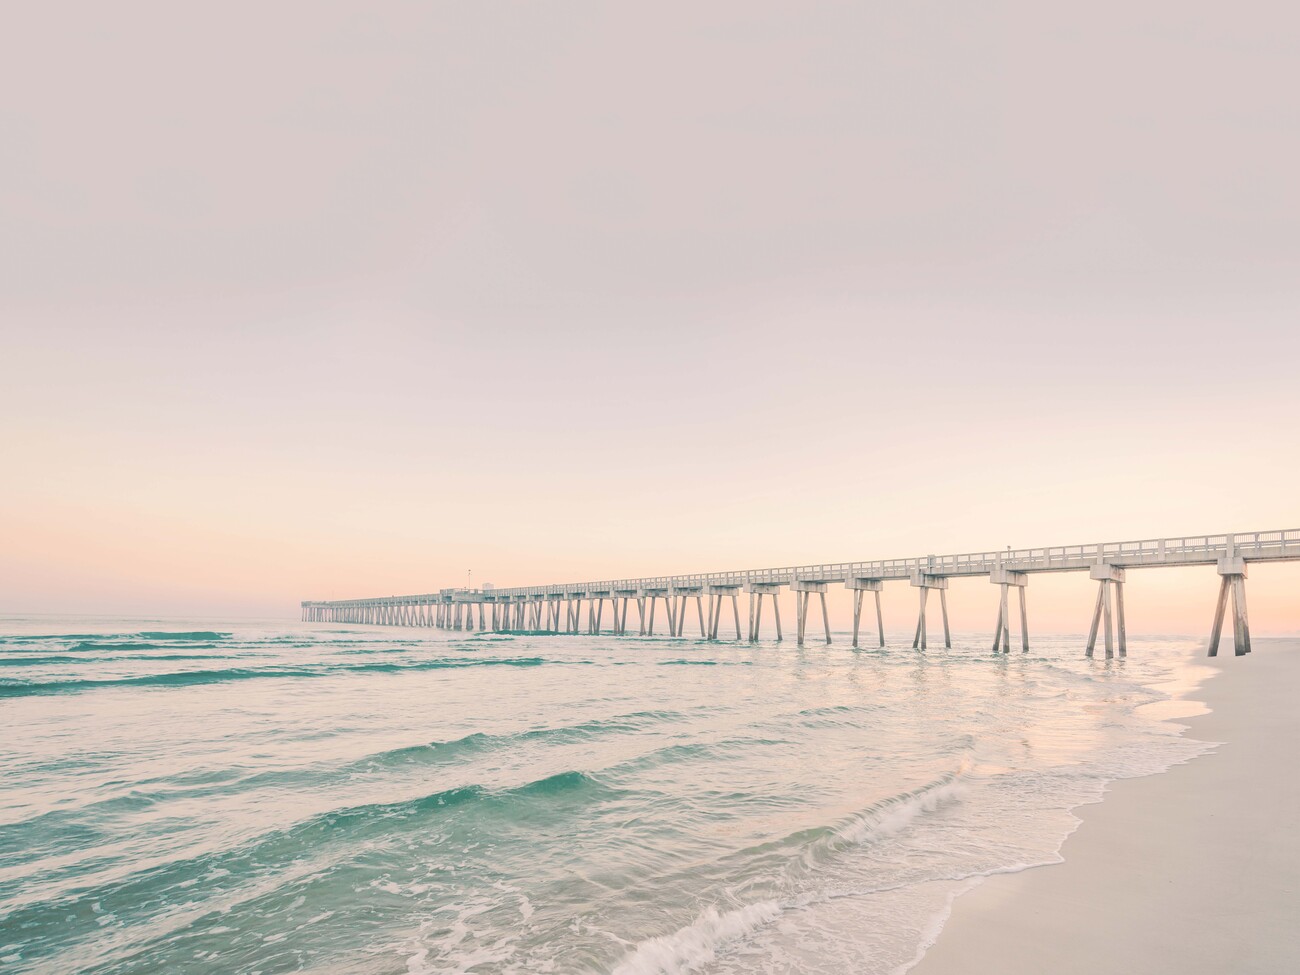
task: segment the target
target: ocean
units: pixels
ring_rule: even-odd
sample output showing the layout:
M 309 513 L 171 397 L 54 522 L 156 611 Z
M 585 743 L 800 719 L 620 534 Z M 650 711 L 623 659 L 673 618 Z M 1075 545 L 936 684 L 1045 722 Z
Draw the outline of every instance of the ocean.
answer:
M 1190 638 L 1130 639 L 1127 660 L 1085 659 L 1080 638 L 1036 638 L 1030 653 L 991 654 L 988 637 L 955 637 L 952 650 L 914 651 L 901 633 L 888 649 L 851 649 L 844 633 L 827 645 L 709 643 L 694 639 L 472 633 L 299 622 L 0 617 L 0 968 L 7 973 L 588 973 L 891 973 L 905 971 L 935 937 L 955 897 L 987 876 L 1057 861 L 1079 805 L 1099 800 L 1110 780 L 1159 772 L 1210 747 L 1183 737 L 1176 721 L 1203 675 Z

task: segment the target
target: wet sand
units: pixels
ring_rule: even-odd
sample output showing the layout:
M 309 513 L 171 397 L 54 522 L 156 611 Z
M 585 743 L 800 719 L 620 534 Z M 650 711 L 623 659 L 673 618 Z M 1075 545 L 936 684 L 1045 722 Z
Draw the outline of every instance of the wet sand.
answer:
M 1063 863 L 991 878 L 954 902 L 951 918 L 911 975 L 1054 975 L 1278 973 L 1300 971 L 1300 686 L 1300 639 L 1256 639 L 1252 655 L 1233 657 L 1230 635 L 1218 658 L 1201 660 L 1219 671 L 1190 696 L 1208 703 L 1212 713 L 1181 719 L 1192 738 L 1222 743 L 1212 752 L 1157 776 L 1113 782 L 1103 802 L 1075 810 L 1083 822 L 1062 848 Z

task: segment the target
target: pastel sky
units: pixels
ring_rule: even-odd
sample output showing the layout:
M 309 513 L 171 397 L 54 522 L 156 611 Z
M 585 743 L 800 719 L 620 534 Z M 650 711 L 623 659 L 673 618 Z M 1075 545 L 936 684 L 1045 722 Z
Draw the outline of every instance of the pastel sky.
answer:
M 474 579 L 506 585 L 1299 526 L 1300 316 L 1300 17 L 1294 4 L 1186 2 L 746 3 L 37 3 L 8 12 L 0 55 L 0 612 L 296 615 L 299 599 L 424 592 Z M 1134 627 L 1199 634 L 1209 617 L 1213 571 L 1133 574 L 1129 604 Z M 1262 633 L 1300 630 L 1300 566 L 1264 566 L 1251 573 L 1251 620 Z M 1034 581 L 1033 625 L 1072 632 L 1085 627 L 1092 595 L 1086 578 Z M 953 590 L 955 625 L 990 629 L 994 590 L 973 580 Z M 916 595 L 902 587 L 886 597 L 904 626 Z

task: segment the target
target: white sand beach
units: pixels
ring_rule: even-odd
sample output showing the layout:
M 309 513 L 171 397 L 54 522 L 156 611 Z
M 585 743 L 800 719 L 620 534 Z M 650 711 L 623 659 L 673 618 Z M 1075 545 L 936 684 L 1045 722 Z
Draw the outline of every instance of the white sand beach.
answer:
M 1063 846 L 1063 863 L 991 878 L 959 899 L 935 944 L 911 971 L 916 975 L 1160 973 L 1279 973 L 1300 971 L 1300 780 L 1296 775 L 1300 733 L 1300 639 L 1256 639 L 1252 655 L 1234 658 L 1229 641 L 1227 655 L 1205 661 L 1219 672 L 1190 695 L 1209 704 L 1212 713 L 1184 719 L 1191 737 L 1222 743 L 1216 750 L 1163 774 L 1113 783 L 1104 801 L 1075 810 L 1083 822 Z

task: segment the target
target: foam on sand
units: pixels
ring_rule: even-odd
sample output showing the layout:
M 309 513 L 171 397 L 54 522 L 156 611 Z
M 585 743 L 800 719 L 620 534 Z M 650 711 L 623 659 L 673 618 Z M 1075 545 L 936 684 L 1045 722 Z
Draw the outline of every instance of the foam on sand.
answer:
M 1207 701 L 1212 713 L 1186 718 L 1193 738 L 1223 743 L 1211 752 L 1161 774 L 1114 782 L 1104 802 L 1079 809 L 1082 824 L 1064 845 L 1060 865 L 991 879 L 955 901 L 951 917 L 936 942 L 911 971 L 916 975 L 997 971 L 1012 975 L 1050 971 L 1058 975 L 1120 971 L 1155 973 L 1283 972 L 1300 970 L 1300 897 L 1295 880 L 1300 874 L 1300 778 L 1279 772 L 1294 765 L 1294 743 L 1300 736 L 1300 713 L 1293 704 L 1300 681 L 1300 639 L 1257 639 L 1254 653 L 1246 657 L 1222 656 L 1211 662 L 1219 674 L 1196 693 Z

